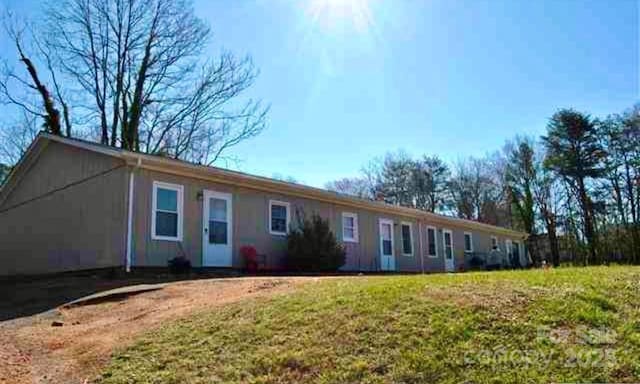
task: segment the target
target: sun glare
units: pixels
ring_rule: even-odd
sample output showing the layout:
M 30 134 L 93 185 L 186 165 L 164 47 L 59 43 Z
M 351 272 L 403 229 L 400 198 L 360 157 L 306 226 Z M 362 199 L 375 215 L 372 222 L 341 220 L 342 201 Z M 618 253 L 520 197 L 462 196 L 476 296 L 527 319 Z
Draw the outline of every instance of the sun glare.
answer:
M 307 12 L 315 24 L 320 27 L 326 32 L 343 32 L 349 28 L 359 33 L 366 33 L 370 28 L 373 20 L 371 15 L 370 0 L 309 0 Z

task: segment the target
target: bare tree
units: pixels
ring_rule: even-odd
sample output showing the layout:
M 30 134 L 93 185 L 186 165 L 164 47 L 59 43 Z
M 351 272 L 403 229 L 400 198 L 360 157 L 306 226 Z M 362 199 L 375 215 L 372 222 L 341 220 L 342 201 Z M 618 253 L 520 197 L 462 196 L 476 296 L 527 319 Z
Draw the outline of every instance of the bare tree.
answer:
M 560 266 L 560 250 L 558 238 L 558 221 L 559 215 L 558 210 L 560 206 L 561 191 L 561 187 L 552 172 L 543 167 L 543 162 L 545 155 L 542 147 L 538 146 L 534 149 L 533 163 L 535 176 L 532 180 L 532 192 L 535 205 L 548 239 L 551 256 L 551 261 L 554 266 Z
M 373 199 L 372 191 L 373 189 L 366 177 L 355 177 L 353 178 L 344 178 L 326 183 L 325 188 L 330 191 L 362 198 Z
M 0 128 L 0 162 L 10 166 L 15 165 L 25 153 L 25 152 L 40 130 L 36 116 L 25 111 L 21 111 L 20 119 L 14 123 L 5 125 Z
M 453 168 L 453 173 L 448 185 L 453 210 L 458 217 L 479 221 L 491 224 L 504 225 L 509 216 L 508 211 L 508 205 L 505 198 L 504 177 L 504 166 L 488 156 L 487 158 L 470 158 L 458 161 Z
M 0 99 L 3 104 L 16 106 L 22 112 L 42 119 L 44 130 L 57 135 L 63 134 L 59 110 L 56 106 L 56 102 L 63 105 L 67 136 L 70 136 L 71 126 L 68 117 L 68 106 L 63 100 L 59 84 L 55 74 L 49 52 L 31 32 L 30 24 L 18 21 L 9 11 L 3 15 L 3 27 L 10 40 L 15 46 L 19 62 L 22 64 L 23 70 L 19 70 L 5 60 L 3 66 L 0 81 Z M 45 59 L 40 63 L 46 69 L 48 76 L 44 76 L 37 70 L 38 66 L 32 55 L 28 53 L 24 43 L 26 39 L 25 35 L 29 35 L 29 39 L 34 45 L 35 56 L 41 55 Z M 51 93 L 45 79 L 51 80 L 54 85 L 55 94 Z M 22 92 L 15 90 L 22 88 Z
M 38 91 L 44 101 L 44 110 L 25 103 L 19 104 L 26 110 L 45 119 L 52 132 L 61 132 L 61 119 L 66 127 L 66 135 L 71 135 L 71 120 L 77 132 L 92 132 L 91 136 L 103 144 L 209 164 L 220 160 L 226 151 L 244 140 L 260 133 L 265 128 L 268 109 L 258 101 L 240 99 L 259 74 L 249 57 L 238 58 L 229 52 L 224 52 L 216 58 L 203 57 L 212 34 L 208 25 L 195 14 L 191 0 L 65 0 L 53 3 L 45 11 L 44 24 L 33 35 L 34 54 L 47 70 L 54 92 L 53 96 L 33 70 L 30 82 L 17 80 L 19 86 Z M 17 49 L 25 65 L 33 62 L 24 54 L 19 34 L 15 34 Z M 70 116 L 69 104 L 62 97 L 65 91 L 74 96 L 74 116 Z M 12 88 L 8 86 L 3 89 L 6 96 Z M 16 80 L 16 76 L 8 75 L 7 80 Z M 17 104 L 21 101 L 15 98 L 8 100 Z M 62 105 L 62 115 L 55 106 Z

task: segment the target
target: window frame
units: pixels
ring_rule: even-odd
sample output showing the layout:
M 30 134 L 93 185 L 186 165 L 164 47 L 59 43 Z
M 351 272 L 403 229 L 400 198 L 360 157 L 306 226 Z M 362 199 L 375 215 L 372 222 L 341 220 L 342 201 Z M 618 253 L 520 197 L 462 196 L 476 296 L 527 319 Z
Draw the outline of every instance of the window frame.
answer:
M 437 236 L 437 228 L 434 226 L 426 226 L 426 232 L 427 252 L 427 256 L 432 258 L 436 258 L 438 257 Z M 433 230 L 434 236 L 433 235 L 434 249 L 435 253 L 434 254 L 430 254 L 429 252 L 430 246 L 429 234 L 429 230 Z
M 474 252 L 473 237 L 473 233 L 468 231 L 465 231 L 463 235 L 464 242 L 463 240 L 464 252 L 467 253 L 472 253 Z M 467 249 L 466 246 L 467 246 L 466 242 L 466 238 L 468 235 L 470 239 L 469 243 L 470 247 L 470 249 Z
M 499 244 L 499 240 L 497 236 L 491 236 L 491 250 L 494 250 L 499 251 L 500 249 Z M 495 242 L 495 248 L 494 245 L 494 240 Z
M 291 212 L 290 203 L 288 202 L 276 200 L 269 200 L 269 206 L 268 208 L 269 212 L 268 217 L 269 217 L 268 224 L 268 230 L 271 235 L 280 236 L 286 236 L 288 232 L 290 224 L 290 220 Z M 286 215 L 285 228 L 286 228 L 285 232 L 274 231 L 272 227 L 272 208 L 274 205 L 286 207 Z
M 510 239 L 506 239 L 505 242 L 505 252 L 508 258 L 512 256 L 513 248 L 513 241 Z
M 342 220 L 341 224 L 342 230 L 342 238 L 343 242 L 358 243 L 359 241 L 358 221 L 358 217 L 357 213 L 349 212 L 342 212 L 342 217 L 341 215 Z M 347 218 L 353 218 L 353 237 L 345 237 L 345 230 L 344 219 Z
M 518 255 L 518 259 L 520 259 L 521 255 L 521 251 L 520 244 L 521 244 L 519 240 L 515 240 L 517 241 L 512 241 L 512 254 L 515 258 L 515 252 L 513 251 L 517 251 Z
M 400 227 L 400 231 L 402 246 L 402 255 L 405 256 L 411 256 L 411 258 L 414 254 L 413 236 L 412 223 L 410 222 L 406 222 L 402 221 Z M 409 229 L 409 239 L 410 249 L 411 247 L 410 253 L 405 253 L 404 242 L 404 238 L 403 227 L 408 225 Z
M 152 192 L 151 230 L 151 236 L 152 240 L 165 241 L 170 241 L 179 242 L 183 241 L 183 219 L 184 191 L 184 187 L 183 185 L 157 181 L 153 181 Z M 157 205 L 157 193 L 158 189 L 163 189 L 175 191 L 177 192 L 177 202 L 177 232 L 176 237 L 172 236 L 156 235 L 156 215 L 158 211 L 163 212 L 167 212 L 169 211 L 158 210 Z

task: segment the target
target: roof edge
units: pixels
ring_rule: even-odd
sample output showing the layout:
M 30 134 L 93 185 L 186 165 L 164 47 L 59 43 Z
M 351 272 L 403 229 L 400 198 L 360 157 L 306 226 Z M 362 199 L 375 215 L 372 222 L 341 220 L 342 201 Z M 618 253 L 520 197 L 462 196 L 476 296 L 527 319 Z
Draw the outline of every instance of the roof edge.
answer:
M 447 224 L 461 226 L 466 228 L 497 232 L 506 235 L 525 238 L 528 234 L 511 229 L 459 218 L 432 213 L 413 208 L 398 206 L 376 201 L 359 198 L 318 188 L 225 169 L 216 167 L 200 165 L 189 162 L 115 148 L 83 140 L 58 136 L 42 132 L 35 138 L 34 143 L 42 138 L 119 158 L 141 167 L 157 171 L 198 178 L 233 185 L 241 185 L 248 188 L 266 190 L 277 193 L 291 194 L 303 197 L 365 209 L 370 209 L 380 212 L 387 212 L 411 217 L 417 219 L 426 219 L 443 225 Z

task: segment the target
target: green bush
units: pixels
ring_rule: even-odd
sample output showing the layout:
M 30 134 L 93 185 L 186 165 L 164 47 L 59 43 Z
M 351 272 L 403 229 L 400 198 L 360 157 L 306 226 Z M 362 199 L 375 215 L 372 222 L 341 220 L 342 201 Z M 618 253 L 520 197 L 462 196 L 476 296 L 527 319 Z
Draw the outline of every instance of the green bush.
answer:
M 323 219 L 317 214 L 313 214 L 310 220 L 305 217 L 298 219 L 299 223 L 298 228 L 288 233 L 287 240 L 287 255 L 286 260 L 287 266 L 290 270 L 297 271 L 328 272 L 336 271 L 345 264 L 345 251 L 342 245 L 338 243 L 334 234 L 330 229 L 328 221 Z

